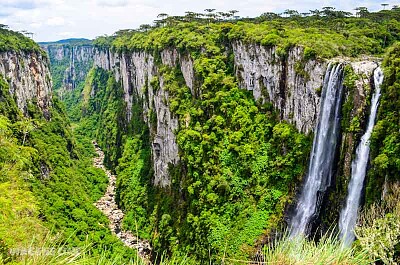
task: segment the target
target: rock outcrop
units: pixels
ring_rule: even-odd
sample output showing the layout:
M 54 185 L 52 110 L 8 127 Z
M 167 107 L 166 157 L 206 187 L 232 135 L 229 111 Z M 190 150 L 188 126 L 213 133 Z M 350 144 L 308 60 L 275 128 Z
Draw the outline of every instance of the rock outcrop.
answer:
M 10 94 L 14 95 L 16 100 L 17 105 L 26 115 L 28 102 L 36 102 L 37 106 L 42 110 L 45 117 L 49 119 L 49 108 L 51 107 L 52 89 L 52 81 L 48 64 L 48 59 L 39 53 L 31 53 L 10 51 L 1 53 L 0 54 L 0 75 L 10 84 Z

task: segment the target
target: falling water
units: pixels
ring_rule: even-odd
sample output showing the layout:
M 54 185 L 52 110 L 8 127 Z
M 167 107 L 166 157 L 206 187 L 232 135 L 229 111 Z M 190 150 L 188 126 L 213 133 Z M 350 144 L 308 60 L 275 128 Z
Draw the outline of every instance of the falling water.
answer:
M 324 80 L 319 120 L 315 133 L 308 172 L 304 186 L 296 208 L 296 212 L 291 221 L 291 229 L 290 236 L 304 235 L 308 235 L 309 231 L 309 224 L 316 215 L 319 207 L 321 203 L 322 195 L 330 185 L 334 158 L 340 128 L 340 109 L 342 93 L 343 71 L 342 64 L 336 65 L 329 64 Z
M 360 142 L 356 150 L 356 156 L 352 163 L 352 174 L 348 189 L 348 195 L 346 200 L 346 204 L 341 213 L 339 222 L 340 236 L 342 239 L 344 246 L 350 246 L 355 238 L 353 230 L 356 224 L 361 195 L 366 172 L 370 149 L 369 145 L 369 141 L 374 125 L 379 103 L 380 91 L 380 87 L 383 81 L 383 74 L 380 68 L 377 68 L 374 72 L 374 78 L 375 90 L 371 102 L 371 106 L 369 119 L 367 128 L 365 133 L 362 137 Z

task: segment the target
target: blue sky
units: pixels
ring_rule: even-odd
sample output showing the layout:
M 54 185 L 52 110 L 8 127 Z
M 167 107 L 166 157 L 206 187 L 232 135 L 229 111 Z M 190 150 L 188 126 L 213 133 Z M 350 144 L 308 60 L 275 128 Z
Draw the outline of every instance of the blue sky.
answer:
M 0 24 L 8 24 L 12 30 L 26 30 L 34 33 L 34 40 L 39 41 L 51 41 L 73 37 L 94 38 L 101 35 L 109 35 L 120 29 L 135 28 L 142 24 L 149 24 L 161 13 L 166 13 L 170 15 L 183 15 L 185 11 L 201 12 L 207 8 L 214 8 L 220 11 L 239 10 L 238 16 L 247 17 L 253 17 L 265 12 L 282 12 L 286 9 L 294 9 L 300 12 L 306 12 L 311 9 L 320 9 L 325 6 L 332 6 L 338 9 L 352 12 L 355 7 L 363 6 L 373 11 L 382 9 L 381 3 L 386 3 L 390 6 L 400 5 L 400 0 L 371 1 L 341 0 L 324 0 L 320 1 L 314 0 L 299 1 L 293 0 L 204 0 L 200 1 L 190 0 L 107 0 L 0 0 Z

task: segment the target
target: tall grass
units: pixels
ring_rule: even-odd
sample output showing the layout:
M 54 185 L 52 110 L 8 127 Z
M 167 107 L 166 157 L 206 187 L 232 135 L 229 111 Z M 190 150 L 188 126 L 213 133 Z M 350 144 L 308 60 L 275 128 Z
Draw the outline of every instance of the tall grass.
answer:
M 262 254 L 261 261 L 243 261 L 226 258 L 224 258 L 217 264 L 250 264 L 299 265 L 309 264 L 332 265 L 340 264 L 349 265 L 358 264 L 362 265 L 371 264 L 372 262 L 366 252 L 356 248 L 344 248 L 340 242 L 331 233 L 323 237 L 318 243 L 312 240 L 308 240 L 302 237 L 290 238 L 286 233 L 282 238 L 265 247 Z M 150 264 L 148 261 L 138 258 L 127 261 L 121 257 L 117 256 L 110 258 L 110 254 L 106 251 L 97 255 L 92 255 L 89 243 L 86 247 L 80 248 L 67 248 L 66 245 L 54 243 L 50 240 L 46 240 L 41 246 L 32 246 L 28 248 L 28 253 L 21 253 L 13 256 L 11 261 L 5 262 L 0 255 L 0 265 L 101 265 L 146 265 Z M 167 259 L 162 257 L 155 262 L 155 264 L 166 265 L 187 265 L 196 263 L 187 256 Z
M 259 264 L 274 264 L 281 265 L 288 264 L 292 265 L 317 264 L 325 265 L 332 264 L 332 265 L 339 264 L 371 264 L 371 261 L 365 251 L 354 249 L 356 248 L 347 248 L 343 247 L 341 242 L 331 233 L 324 236 L 317 242 L 312 240 L 308 240 L 303 237 L 290 238 L 287 234 L 281 239 L 276 241 L 265 248 L 263 257 L 264 261 Z

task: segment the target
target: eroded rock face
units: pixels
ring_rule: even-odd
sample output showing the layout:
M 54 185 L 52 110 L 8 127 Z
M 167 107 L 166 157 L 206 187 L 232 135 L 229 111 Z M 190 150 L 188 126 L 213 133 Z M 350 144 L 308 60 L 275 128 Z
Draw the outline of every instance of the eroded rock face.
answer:
M 355 117 L 362 117 L 360 121 L 362 125 L 367 121 L 368 111 L 368 106 L 367 99 L 372 93 L 371 85 L 373 84 L 372 80 L 371 80 L 374 70 L 380 65 L 376 62 L 366 60 L 362 61 L 349 63 L 353 69 L 355 73 L 359 78 L 355 82 L 356 89 L 353 92 L 353 107 L 350 114 L 350 121 Z M 351 164 L 353 156 L 358 141 L 361 136 L 361 134 L 357 136 L 352 133 L 344 133 L 342 139 L 342 151 L 340 151 L 344 154 L 343 175 L 345 176 L 346 184 L 350 180 L 351 172 Z M 349 96 L 349 91 L 346 96 L 346 101 Z M 364 128 L 366 126 L 361 126 Z
M 142 102 L 144 118 L 148 125 L 152 134 L 152 142 L 153 165 L 155 174 L 154 181 L 154 185 L 164 187 L 169 186 L 171 182 L 168 173 L 169 164 L 175 165 L 179 162 L 178 147 L 174 132 L 178 127 L 178 119 L 171 112 L 168 105 L 169 99 L 169 94 L 164 88 L 164 80 L 158 76 L 159 70 L 154 61 L 153 56 L 145 52 L 135 52 L 127 54 L 123 53 L 122 54 L 112 53 L 107 50 L 95 50 L 94 62 L 95 66 L 108 70 L 113 71 L 117 81 L 121 81 L 124 91 L 124 99 L 127 105 L 127 120 L 131 120 L 132 107 L 135 102 Z M 171 66 L 175 65 L 180 58 L 179 54 L 173 50 L 169 51 L 167 50 L 162 52 L 162 63 Z M 186 79 L 193 82 L 194 78 L 188 73 Z M 186 58 L 185 67 L 191 63 Z M 156 88 L 152 84 L 154 80 L 158 84 Z
M 45 117 L 49 119 L 49 109 L 51 105 L 52 89 L 52 84 L 51 77 L 48 65 L 48 60 L 40 54 L 19 52 L 9 51 L 11 52 L 6 52 L 0 53 L 0 75 L 10 84 L 10 94 L 15 95 L 17 106 L 26 114 L 28 102 L 35 100 L 37 102 L 37 106 L 43 111 Z
M 281 118 L 294 124 L 299 131 L 306 133 L 313 131 L 317 120 L 320 102 L 320 97 L 318 93 L 322 86 L 324 76 L 327 66 L 327 62 L 314 60 L 305 61 L 303 58 L 303 49 L 300 47 L 291 48 L 288 52 L 287 58 L 281 58 L 277 55 L 275 47 L 264 47 L 258 44 L 246 45 L 239 41 L 233 43 L 233 49 L 234 53 L 236 74 L 240 87 L 248 90 L 252 90 L 255 99 L 265 102 L 271 102 L 280 112 Z

